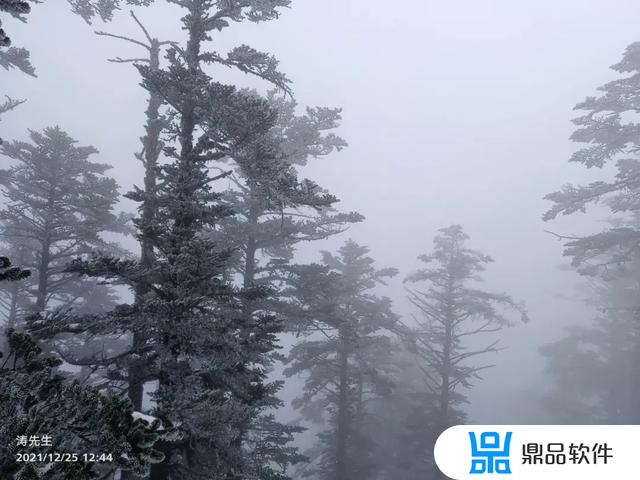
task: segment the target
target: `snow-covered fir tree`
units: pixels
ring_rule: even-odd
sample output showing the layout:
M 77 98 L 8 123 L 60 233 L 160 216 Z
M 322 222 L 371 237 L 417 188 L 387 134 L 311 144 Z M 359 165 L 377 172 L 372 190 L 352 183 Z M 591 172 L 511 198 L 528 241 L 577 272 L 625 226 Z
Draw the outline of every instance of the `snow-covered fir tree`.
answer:
M 62 362 L 56 358 L 44 356 L 40 348 L 27 334 L 10 331 L 7 333 L 9 349 L 5 357 L 0 360 L 0 413 L 3 419 L 0 425 L 0 476 L 4 479 L 32 479 L 89 480 L 116 470 L 131 471 L 139 475 L 148 474 L 151 463 L 161 461 L 162 455 L 152 447 L 159 437 L 158 424 L 135 418 L 131 403 L 119 396 L 102 394 L 95 388 L 82 384 L 77 380 L 69 381 L 55 371 Z M 23 453 L 55 454 L 63 452 L 77 455 L 76 461 L 54 461 L 45 456 L 42 461 L 19 461 L 18 454 Z M 40 444 L 43 437 L 49 437 L 45 445 Z M 84 454 L 91 457 L 85 460 Z
M 223 222 L 217 233 L 221 241 L 237 246 L 239 254 L 237 270 L 246 288 L 264 281 L 272 283 L 278 279 L 277 268 L 292 259 L 294 246 L 300 242 L 323 239 L 345 230 L 350 223 L 359 221 L 363 218 L 355 212 L 339 213 L 332 208 L 339 200 L 312 181 L 299 178 L 298 168 L 307 164 L 310 159 L 318 159 L 346 146 L 346 142 L 331 131 L 339 126 L 340 110 L 327 108 L 308 108 L 304 115 L 296 115 L 296 101 L 279 95 L 277 90 L 271 90 L 266 97 L 277 114 L 277 120 L 267 132 L 231 155 L 228 159 L 233 162 L 234 171 L 229 177 L 232 187 L 224 196 L 237 214 Z
M 96 249 L 122 251 L 113 243 L 104 239 L 104 233 L 125 233 L 129 230 L 125 216 L 116 213 L 114 209 L 119 196 L 117 182 L 104 174 L 111 166 L 92 161 L 91 156 L 98 152 L 92 147 L 78 146 L 76 141 L 57 126 L 39 132 L 30 131 L 30 142 L 17 141 L 4 143 L 0 149 L 0 154 L 14 162 L 8 169 L 0 170 L 0 192 L 7 203 L 0 213 L 0 240 L 20 263 L 32 270 L 32 282 L 24 282 L 19 289 L 12 285 L 0 290 L 0 300 L 8 325 L 15 326 L 20 307 L 39 313 L 48 307 L 69 308 L 73 307 L 97 311 L 101 308 L 112 308 L 114 299 L 108 288 L 97 285 L 95 281 L 86 279 L 65 272 L 65 266 L 72 259 Z
M 601 230 L 585 236 L 570 236 L 556 235 L 566 244 L 564 254 L 571 258 L 572 264 L 581 275 L 602 280 L 608 278 L 621 268 L 629 271 L 627 279 L 637 275 L 637 259 L 640 252 L 640 196 L 640 158 L 638 154 L 640 143 L 640 126 L 635 119 L 637 112 L 636 105 L 640 96 L 640 42 L 636 42 L 627 47 L 620 62 L 611 67 L 621 77 L 598 88 L 600 95 L 588 97 L 576 106 L 576 110 L 583 111 L 583 115 L 573 120 L 578 127 L 571 136 L 572 140 L 583 145 L 569 159 L 588 168 L 603 169 L 602 178 L 587 185 L 564 185 L 561 190 L 545 196 L 554 204 L 543 217 L 547 221 L 561 215 L 569 215 L 585 211 L 596 203 L 604 205 L 613 215 Z M 634 342 L 632 350 L 639 353 L 630 360 L 636 366 L 640 357 L 640 321 L 634 320 L 630 340 Z M 630 380 L 632 387 L 631 395 L 636 405 L 640 396 L 640 374 Z M 598 327 L 602 333 L 621 326 L 620 322 L 608 317 L 615 308 L 605 315 L 607 325 Z M 635 416 L 629 423 L 640 423 L 640 409 L 635 409 Z M 585 330 L 595 335 L 592 325 L 582 325 Z M 563 340 L 569 342 L 578 340 L 575 334 Z M 629 316 L 618 313 L 617 318 Z M 552 346 L 546 350 L 552 355 Z
M 35 69 L 30 61 L 30 52 L 24 48 L 11 46 L 12 41 L 2 27 L 2 23 L 0 20 L 0 67 L 6 70 L 17 69 L 26 74 L 35 77 Z M 0 13 L 6 13 L 22 21 L 26 21 L 26 17 L 31 11 L 31 4 L 34 0 L 0 0 Z M 10 96 L 5 92 L 0 92 L 5 98 L 0 104 L 0 121 L 4 114 L 14 109 L 25 101 L 24 99 L 17 99 Z M 2 144 L 2 138 L 0 138 L 0 144 Z
M 628 46 L 621 61 L 611 67 L 622 76 L 598 88 L 602 94 L 597 97 L 589 97 L 575 106 L 575 110 L 584 111 L 583 115 L 573 120 L 578 127 L 571 136 L 571 140 L 585 145 L 572 155 L 569 161 L 581 164 L 585 167 L 603 169 L 607 166 L 613 167 L 615 174 L 611 179 L 603 172 L 603 179 L 584 185 L 567 184 L 558 191 L 544 197 L 554 204 L 544 216 L 545 221 L 551 220 L 559 215 L 567 215 L 585 211 L 591 204 L 602 203 L 617 215 L 637 214 L 640 209 L 638 192 L 640 188 L 640 125 L 633 118 L 640 95 L 640 41 Z M 606 268 L 606 263 L 599 264 L 597 257 L 603 254 L 607 256 L 607 262 L 620 262 L 635 255 L 640 244 L 640 229 L 630 224 L 619 225 L 611 224 L 604 230 L 582 238 L 568 238 L 566 255 L 572 257 L 575 267 Z
M 523 305 L 514 301 L 510 296 L 500 293 L 492 293 L 479 289 L 474 283 L 480 280 L 486 265 L 493 261 L 490 257 L 467 247 L 468 236 L 458 224 L 442 229 L 435 238 L 433 252 L 417 257 L 425 265 L 407 277 L 404 281 L 419 286 L 408 288 L 409 300 L 416 308 L 418 314 L 414 318 L 416 325 L 406 332 L 406 338 L 420 365 L 425 387 L 425 404 L 414 414 L 416 419 L 422 418 L 425 422 L 423 429 L 436 429 L 431 432 L 432 443 L 447 427 L 464 422 L 466 416 L 462 406 L 468 401 L 464 390 L 471 387 L 474 381 L 480 379 L 480 372 L 493 366 L 482 362 L 481 358 L 498 350 L 498 341 L 490 337 L 511 322 L 503 309 L 512 310 L 518 313 L 523 321 L 527 321 L 527 315 Z M 491 339 L 487 340 L 485 346 L 478 347 L 477 339 L 488 334 Z M 431 442 L 423 451 L 415 454 L 423 454 L 433 451 Z
M 161 433 L 156 422 L 150 424 L 145 420 L 134 418 L 133 409 L 129 402 L 116 396 L 107 396 L 77 381 L 67 381 L 54 370 L 61 364 L 60 360 L 45 356 L 29 335 L 9 330 L 7 334 L 7 348 L 0 352 L 0 411 L 3 420 L 0 424 L 0 474 L 3 479 L 62 480 L 77 480 L 92 479 L 116 469 L 143 475 L 149 472 L 150 463 L 160 461 L 163 456 L 152 447 Z M 30 275 L 30 271 L 12 265 L 8 257 L 0 257 L 0 283 L 22 281 Z M 36 452 L 42 454 L 68 453 L 77 455 L 76 462 L 55 462 L 45 457 L 42 461 L 19 461 L 19 455 Z M 84 454 L 95 456 L 96 460 L 84 458 Z M 103 454 L 102 462 L 98 461 Z
M 139 202 L 138 212 L 139 216 L 133 221 L 139 229 L 136 235 L 140 243 L 140 264 L 146 268 L 151 268 L 155 259 L 154 247 L 147 232 L 153 226 L 157 208 L 157 186 L 159 171 L 159 166 L 163 145 L 161 135 L 168 122 L 161 111 L 163 100 L 159 92 L 149 90 L 145 115 L 144 135 L 140 139 L 142 147 L 135 157 L 144 167 L 144 178 L 142 188 L 134 186 L 134 190 L 124 196 Z M 138 65 L 143 64 L 147 66 L 150 72 L 156 72 L 160 69 L 161 56 L 166 48 L 176 43 L 169 40 L 160 40 L 151 35 L 148 28 L 141 22 L 132 10 L 130 14 L 144 38 L 139 39 L 102 31 L 96 32 L 97 35 L 114 38 L 144 49 L 145 55 L 141 57 L 129 58 L 116 57 L 108 60 L 112 62 Z M 145 358 L 131 358 L 123 378 L 126 383 L 128 395 L 136 410 L 142 410 L 144 387 L 145 382 L 152 379 L 146 369 Z M 134 351 L 142 347 L 145 341 L 143 332 L 137 331 L 132 333 L 131 343 Z M 144 284 L 139 284 L 135 293 L 136 302 L 140 302 L 148 292 Z
M 67 327 L 85 328 L 87 323 L 144 335 L 145 343 L 119 357 L 125 367 L 132 358 L 143 358 L 150 379 L 157 381 L 157 388 L 153 393 L 154 413 L 165 425 L 175 427 L 178 438 L 158 444 L 166 459 L 152 468 L 150 479 L 217 479 L 282 478 L 282 467 L 299 456 L 284 447 L 292 431 L 279 425 L 255 442 L 256 429 L 269 425 L 264 414 L 278 402 L 274 396 L 281 383 L 268 383 L 265 376 L 276 352 L 276 335 L 282 324 L 270 314 L 258 311 L 249 316 L 243 314 L 242 305 L 249 299 L 265 295 L 264 289 L 237 289 L 223 279 L 230 264 L 231 252 L 202 234 L 233 213 L 212 188 L 216 178 L 209 174 L 209 163 L 232 153 L 273 127 L 277 115 L 267 101 L 213 81 L 202 71 L 202 63 L 216 63 L 240 69 L 288 90 L 286 77 L 278 72 L 276 60 L 245 45 L 234 49 L 225 57 L 202 50 L 211 33 L 243 19 L 256 22 L 277 18 L 279 9 L 288 5 L 288 1 L 250 2 L 217 2 L 197 0 L 176 3 L 187 12 L 181 20 L 188 37 L 185 47 L 169 49 L 167 69 L 155 70 L 146 65 L 138 65 L 148 91 L 158 94 L 169 109 L 164 152 L 166 162 L 159 172 L 155 216 L 143 233 L 153 245 L 155 259 L 151 268 L 137 261 L 123 260 L 103 255 L 74 263 L 74 271 L 127 284 L 137 292 L 146 291 L 134 305 L 123 306 L 102 317 L 76 318 Z M 262 453 L 252 458 L 250 449 L 258 444 Z
M 304 468 L 304 475 L 326 480 L 365 480 L 371 478 L 378 466 L 374 446 L 370 443 L 368 434 L 376 422 L 371 415 L 370 401 L 391 393 L 396 364 L 391 360 L 392 344 L 390 333 L 396 326 L 397 318 L 391 308 L 391 301 L 374 293 L 373 288 L 398 273 L 394 268 L 376 269 L 366 247 L 347 241 L 335 255 L 324 251 L 322 264 L 289 266 L 289 287 L 286 291 L 293 317 L 298 319 L 297 330 L 306 338 L 293 346 L 288 359 L 287 375 L 305 374 L 304 394 L 293 403 L 308 420 L 326 423 L 316 446 L 310 453 L 312 463 Z

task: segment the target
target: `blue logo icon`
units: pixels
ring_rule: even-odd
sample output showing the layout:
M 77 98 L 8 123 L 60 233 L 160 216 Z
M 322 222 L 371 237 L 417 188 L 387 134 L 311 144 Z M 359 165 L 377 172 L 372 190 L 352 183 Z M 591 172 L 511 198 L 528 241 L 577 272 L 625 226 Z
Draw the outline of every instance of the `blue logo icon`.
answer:
M 512 432 L 506 432 L 503 447 L 500 446 L 500 435 L 496 432 L 484 432 L 480 434 L 480 445 L 479 447 L 475 432 L 469 432 L 472 460 L 470 474 L 511 474 L 509 459 L 510 444 Z

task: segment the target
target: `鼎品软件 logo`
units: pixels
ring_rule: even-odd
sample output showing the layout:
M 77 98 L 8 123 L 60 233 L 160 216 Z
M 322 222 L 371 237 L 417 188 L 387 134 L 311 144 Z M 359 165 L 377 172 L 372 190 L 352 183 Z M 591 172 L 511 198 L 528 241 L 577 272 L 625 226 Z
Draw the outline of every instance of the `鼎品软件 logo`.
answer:
M 471 447 L 471 457 L 472 455 L 470 474 L 511 474 L 509 459 L 510 445 L 512 432 L 506 432 L 502 446 L 500 434 L 496 432 L 484 432 L 480 434 L 479 445 L 475 432 L 469 432 Z

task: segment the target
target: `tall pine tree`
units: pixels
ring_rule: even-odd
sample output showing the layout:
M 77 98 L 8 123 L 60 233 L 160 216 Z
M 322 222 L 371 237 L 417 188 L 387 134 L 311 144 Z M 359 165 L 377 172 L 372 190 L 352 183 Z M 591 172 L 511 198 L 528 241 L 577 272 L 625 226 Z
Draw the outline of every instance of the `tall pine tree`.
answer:
M 202 70 L 202 62 L 223 64 L 259 76 L 287 90 L 287 79 L 276 69 L 277 61 L 244 45 L 232 50 L 226 57 L 201 51 L 211 32 L 245 19 L 256 22 L 277 18 L 279 8 L 288 5 L 286 1 L 254 2 L 218 2 L 194 0 L 176 2 L 186 13 L 182 20 L 188 39 L 186 46 L 169 50 L 169 69 L 155 71 L 144 64 L 139 66 L 147 89 L 158 94 L 169 108 L 170 120 L 164 152 L 168 160 L 159 173 L 156 216 L 144 233 L 153 246 L 156 257 L 151 269 L 138 262 L 99 256 L 88 262 L 77 261 L 74 270 L 126 283 L 137 291 L 149 292 L 133 306 L 123 306 L 101 319 L 102 325 L 118 326 L 129 332 L 144 332 L 145 344 L 127 353 L 129 357 L 144 356 L 151 376 L 159 382 L 153 396 L 155 415 L 166 424 L 175 426 L 179 434 L 176 440 L 160 444 L 166 460 L 152 469 L 151 479 L 184 478 L 216 478 L 228 480 L 264 476 L 279 477 L 268 457 L 254 463 L 246 451 L 252 426 L 265 410 L 273 406 L 279 384 L 266 382 L 266 370 L 273 360 L 277 332 L 282 326 L 271 316 L 259 311 L 249 317 L 241 313 L 245 299 L 266 294 L 262 289 L 237 290 L 223 280 L 231 253 L 203 235 L 232 212 L 210 185 L 217 179 L 209 176 L 208 163 L 229 154 L 273 126 L 276 114 L 267 102 L 213 81 Z M 272 452 L 282 453 L 277 436 L 272 442 Z
M 598 88 L 602 95 L 588 97 L 574 108 L 585 113 L 574 120 L 577 128 L 570 139 L 584 145 L 572 155 L 570 161 L 581 164 L 587 168 L 603 169 L 603 179 L 584 185 L 566 185 L 560 190 L 545 196 L 554 204 L 543 218 L 548 221 L 560 215 L 568 215 L 586 211 L 588 207 L 598 203 L 607 206 L 614 218 L 600 231 L 581 237 L 557 236 L 566 243 L 565 255 L 571 258 L 572 264 L 581 275 L 605 278 L 620 267 L 637 268 L 636 260 L 640 251 L 640 204 L 638 200 L 640 188 L 640 158 L 638 154 L 640 143 L 640 125 L 633 120 L 640 95 L 640 41 L 628 46 L 620 62 L 611 67 L 622 76 Z M 634 356 L 631 360 L 636 367 L 640 362 L 640 321 L 633 321 Z M 632 402 L 636 404 L 640 401 L 640 374 L 632 379 Z M 640 409 L 635 409 L 635 416 L 629 423 L 640 423 Z M 611 167 L 614 176 L 606 174 L 607 167 Z
M 365 480 L 373 477 L 378 467 L 369 435 L 372 422 L 370 401 L 390 393 L 395 365 L 390 358 L 392 347 L 390 335 L 397 321 L 388 298 L 376 296 L 372 289 L 398 273 L 394 268 L 377 270 L 366 248 L 348 240 L 336 255 L 323 251 L 323 265 L 316 264 L 290 267 L 289 289 L 285 292 L 290 298 L 290 307 L 299 321 L 298 329 L 306 338 L 292 348 L 288 360 L 287 375 L 305 374 L 304 394 L 293 403 L 307 419 L 326 423 L 313 454 L 312 463 L 306 470 L 305 475 L 324 480 Z
M 68 308 L 72 307 L 95 311 L 100 308 L 113 307 L 113 297 L 107 288 L 99 286 L 92 280 L 83 280 L 64 271 L 67 263 L 76 256 L 86 254 L 96 249 L 121 251 L 114 243 L 105 240 L 104 233 L 128 233 L 125 216 L 115 214 L 114 209 L 118 198 L 117 183 L 104 174 L 110 166 L 91 161 L 90 156 L 98 152 L 94 148 L 77 146 L 76 141 L 57 126 L 40 132 L 30 131 L 31 142 L 7 142 L 0 148 L 0 154 L 14 161 L 14 165 L 0 172 L 0 190 L 6 201 L 6 207 L 0 211 L 0 239 L 20 262 L 32 270 L 34 281 L 18 287 L 13 285 L 0 291 L 0 301 L 4 306 L 8 324 L 14 326 L 21 309 L 40 312 L 49 307 Z
M 152 268 L 155 258 L 154 246 L 148 234 L 154 224 L 157 207 L 157 185 L 160 165 L 159 164 L 163 146 L 161 136 L 168 123 L 161 111 L 163 101 L 161 95 L 157 92 L 151 90 L 148 94 L 147 107 L 145 111 L 145 133 L 140 139 L 142 146 L 141 151 L 135 154 L 136 159 L 141 162 L 144 168 L 143 188 L 134 186 L 134 191 L 124 196 L 139 202 L 139 217 L 133 221 L 139 229 L 137 234 L 140 244 L 140 264 L 146 268 Z M 96 32 L 97 35 L 115 38 L 143 48 L 146 52 L 145 57 L 125 58 L 118 57 L 108 60 L 115 63 L 132 63 L 136 65 L 146 65 L 151 73 L 157 73 L 160 68 L 161 55 L 167 47 L 176 43 L 169 40 L 160 40 L 152 36 L 135 14 L 131 10 L 130 15 L 145 37 L 141 40 L 105 32 Z M 140 412 L 143 408 L 144 383 L 153 379 L 145 367 L 145 357 L 130 360 L 125 377 L 128 395 L 135 408 Z M 144 346 L 144 332 L 136 331 L 131 334 L 132 349 L 135 351 Z M 141 283 L 135 292 L 136 302 L 140 302 L 149 291 Z
M 267 132 L 231 155 L 229 159 L 234 163 L 234 171 L 229 177 L 233 187 L 225 195 L 236 214 L 223 222 L 220 230 L 221 240 L 238 246 L 239 256 L 237 269 L 246 288 L 258 283 L 262 277 L 270 283 L 277 279 L 277 270 L 268 261 L 274 261 L 276 267 L 292 259 L 294 246 L 300 242 L 322 239 L 343 231 L 350 223 L 362 220 L 362 216 L 352 212 L 347 214 L 335 212 L 333 207 L 339 200 L 309 179 L 299 179 L 298 168 L 307 164 L 310 159 L 318 159 L 346 146 L 346 142 L 331 132 L 340 124 L 340 109 L 319 108 L 308 108 L 303 115 L 296 115 L 297 103 L 292 99 L 278 96 L 276 89 L 267 94 L 267 101 L 277 113 L 277 120 Z M 266 260 L 261 264 L 260 257 Z
M 490 257 L 467 247 L 466 243 L 469 238 L 458 224 L 440 230 L 434 241 L 433 252 L 417 258 L 426 265 L 407 277 L 404 281 L 421 286 L 408 289 L 410 302 L 416 307 L 418 314 L 415 318 L 416 325 L 406 333 L 407 339 L 420 365 L 424 382 L 426 403 L 416 415 L 424 420 L 423 429 L 433 429 L 430 441 L 435 442 L 438 435 L 448 427 L 464 421 L 466 416 L 462 407 L 467 401 L 464 389 L 470 388 L 475 380 L 480 379 L 480 373 L 493 365 L 478 362 L 479 358 L 498 351 L 497 340 L 487 341 L 485 346 L 477 347 L 476 338 L 497 332 L 510 323 L 503 308 L 514 310 L 520 314 L 523 321 L 527 321 L 527 316 L 523 306 L 504 294 L 491 293 L 477 288 L 473 283 L 479 281 L 486 265 L 493 261 Z

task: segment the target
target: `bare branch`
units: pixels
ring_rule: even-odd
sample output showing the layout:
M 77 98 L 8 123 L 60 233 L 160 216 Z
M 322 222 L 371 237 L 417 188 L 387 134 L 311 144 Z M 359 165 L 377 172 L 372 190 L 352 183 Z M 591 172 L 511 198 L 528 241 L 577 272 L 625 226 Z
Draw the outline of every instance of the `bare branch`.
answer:
M 149 34 L 147 30 L 139 20 L 136 16 L 132 10 L 130 10 L 130 14 L 131 16 L 138 25 L 145 35 L 148 40 L 150 44 L 154 42 L 152 38 Z
M 123 40 L 141 46 L 146 49 L 150 51 L 151 47 L 137 40 L 127 37 L 106 32 L 100 31 L 93 32 L 97 35 L 101 36 L 105 36 L 109 37 Z
M 141 58 L 136 58 L 124 59 L 120 57 L 115 57 L 117 58 L 108 59 L 109 62 L 116 63 L 150 63 L 149 59 Z

